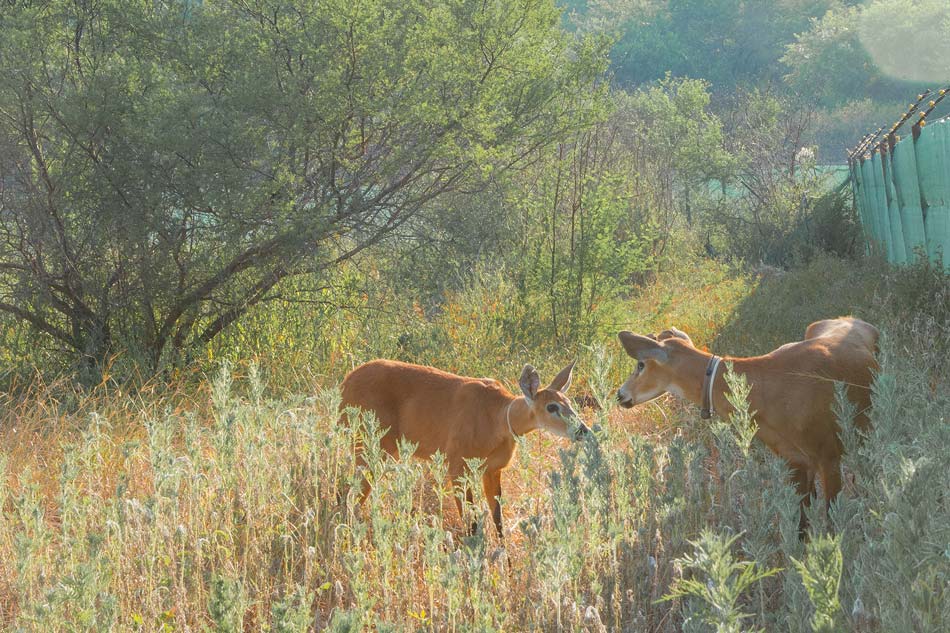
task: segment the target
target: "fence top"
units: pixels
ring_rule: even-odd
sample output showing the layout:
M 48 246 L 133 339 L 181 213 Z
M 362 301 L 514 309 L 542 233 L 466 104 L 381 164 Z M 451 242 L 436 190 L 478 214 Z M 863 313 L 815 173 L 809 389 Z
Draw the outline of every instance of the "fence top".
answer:
M 882 126 L 872 133 L 865 135 L 854 149 L 848 151 L 848 163 L 858 160 L 866 160 L 876 153 L 891 150 L 900 139 L 896 133 L 909 121 L 916 119 L 912 124 L 912 134 L 915 139 L 919 136 L 920 129 L 927 124 L 927 118 L 950 92 L 950 85 L 935 91 L 928 89 L 919 94 L 914 102 L 910 104 L 908 110 L 890 127 Z M 950 115 L 937 119 L 937 123 L 950 119 Z M 887 130 L 886 134 L 882 135 Z

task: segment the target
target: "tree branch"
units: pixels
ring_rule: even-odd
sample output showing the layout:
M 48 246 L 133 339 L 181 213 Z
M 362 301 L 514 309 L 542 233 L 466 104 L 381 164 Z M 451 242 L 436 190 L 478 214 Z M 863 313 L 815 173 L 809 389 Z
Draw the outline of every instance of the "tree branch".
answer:
M 73 348 L 78 350 L 79 348 L 74 338 L 68 332 L 49 323 L 37 315 L 11 304 L 0 302 L 0 310 L 12 314 L 18 318 L 28 322 L 37 329 L 48 334 L 61 341 Z

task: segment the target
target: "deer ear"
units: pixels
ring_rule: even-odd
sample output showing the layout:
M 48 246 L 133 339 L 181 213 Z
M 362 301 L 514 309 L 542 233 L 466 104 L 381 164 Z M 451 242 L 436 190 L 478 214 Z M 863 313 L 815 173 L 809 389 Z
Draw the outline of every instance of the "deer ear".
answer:
M 671 338 L 678 338 L 683 340 L 690 345 L 695 347 L 690 337 L 684 332 L 674 327 L 670 327 L 669 329 L 665 330 L 658 335 L 658 340 L 661 341 Z
M 572 371 L 577 361 L 573 361 L 556 375 L 547 388 L 547 389 L 557 391 L 562 393 L 567 391 L 572 381 Z
M 660 343 L 648 337 L 632 333 L 628 331 L 622 331 L 617 335 L 620 341 L 628 355 L 641 361 L 652 359 L 660 363 L 664 363 L 668 361 L 669 357 L 668 353 Z
M 528 364 L 523 369 L 519 382 L 521 388 L 524 395 L 529 402 L 533 401 L 540 386 L 540 378 L 538 373 L 532 365 Z

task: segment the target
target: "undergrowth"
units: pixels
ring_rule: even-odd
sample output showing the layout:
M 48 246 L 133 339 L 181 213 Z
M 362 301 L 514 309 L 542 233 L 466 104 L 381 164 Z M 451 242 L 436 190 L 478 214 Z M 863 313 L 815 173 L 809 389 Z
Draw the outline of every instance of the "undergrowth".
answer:
M 580 349 L 522 348 L 516 335 L 470 311 L 494 295 L 501 311 L 518 311 L 490 291 L 476 291 L 440 315 L 418 315 L 417 357 L 468 373 L 511 380 L 521 362 L 556 363 L 577 352 L 580 389 L 605 406 L 582 414 L 598 429 L 593 440 L 570 444 L 535 433 L 527 438 L 504 477 L 505 543 L 495 537 L 483 498 L 469 508 L 482 528 L 469 537 L 444 484 L 444 463 L 391 459 L 374 449 L 379 434 L 370 415 L 339 424 L 335 380 L 342 367 L 302 373 L 292 380 L 275 365 L 219 363 L 207 379 L 173 394 L 103 390 L 68 404 L 41 390 L 7 405 L 0 438 L 0 623 L 7 630 L 50 631 L 574 630 L 579 631 L 942 631 L 950 628 L 950 402 L 943 352 L 950 343 L 939 286 L 926 282 L 933 301 L 917 306 L 913 319 L 893 299 L 897 283 L 907 292 L 912 280 L 873 275 L 834 260 L 820 260 L 803 271 L 764 281 L 701 269 L 692 278 L 663 279 L 630 300 L 624 328 L 650 332 L 675 323 L 702 343 L 744 354 L 799 337 L 810 319 L 854 312 L 882 326 L 881 371 L 875 384 L 872 428 L 865 438 L 848 422 L 854 411 L 840 399 L 846 487 L 826 515 L 820 503 L 812 504 L 809 539 L 798 539 L 798 504 L 784 464 L 752 438 L 754 427 L 744 407 L 730 420 L 701 423 L 693 410 L 669 399 L 625 413 L 609 407 L 611 393 L 630 366 L 608 336 L 617 324 L 604 324 L 604 338 Z M 360 480 L 352 455 L 356 438 L 362 437 L 374 486 L 364 507 L 354 503 Z M 731 380 L 741 405 L 742 380 Z

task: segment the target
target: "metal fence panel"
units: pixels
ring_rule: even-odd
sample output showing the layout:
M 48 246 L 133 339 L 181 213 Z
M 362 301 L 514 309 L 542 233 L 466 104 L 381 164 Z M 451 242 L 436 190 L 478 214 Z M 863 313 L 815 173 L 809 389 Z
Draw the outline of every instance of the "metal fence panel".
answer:
M 932 263 L 942 261 L 946 271 L 950 273 L 950 118 L 914 127 L 913 135 L 893 143 L 894 136 L 887 136 L 877 145 L 862 144 L 850 157 L 851 184 L 857 213 L 864 229 L 869 252 L 883 254 L 890 262 L 901 265 L 915 262 L 919 254 L 925 254 Z M 921 113 L 922 123 L 926 113 Z
M 883 245 L 888 261 L 896 262 L 887 210 L 880 153 L 876 151 L 869 162 L 869 168 L 871 188 L 871 196 L 875 220 L 878 230 L 879 240 Z
M 865 227 L 869 226 L 868 211 L 868 207 L 865 196 L 865 186 L 860 165 L 857 161 L 851 161 L 849 165 L 850 176 L 850 180 L 854 197 L 855 208 L 861 225 Z M 870 241 L 866 242 L 867 252 L 870 252 Z
M 876 204 L 876 199 L 873 192 L 873 175 L 872 164 L 870 160 L 862 160 L 859 165 L 863 183 L 863 198 L 866 209 L 868 241 L 871 252 L 876 253 L 881 252 L 882 242 L 882 237 L 878 228 Z
M 895 144 L 891 159 L 893 183 L 902 224 L 907 262 L 915 261 L 918 253 L 926 252 L 927 244 L 918 178 L 914 138 L 908 137 Z
M 908 262 L 900 213 L 893 181 L 893 172 L 890 155 L 886 153 L 882 153 L 880 158 L 883 171 L 882 178 L 885 195 L 885 205 L 889 229 L 889 242 L 893 256 L 892 262 L 902 265 Z
M 950 122 L 943 120 L 924 127 L 915 143 L 918 173 L 924 218 L 928 256 L 935 262 L 942 258 L 945 268 L 950 272 Z

